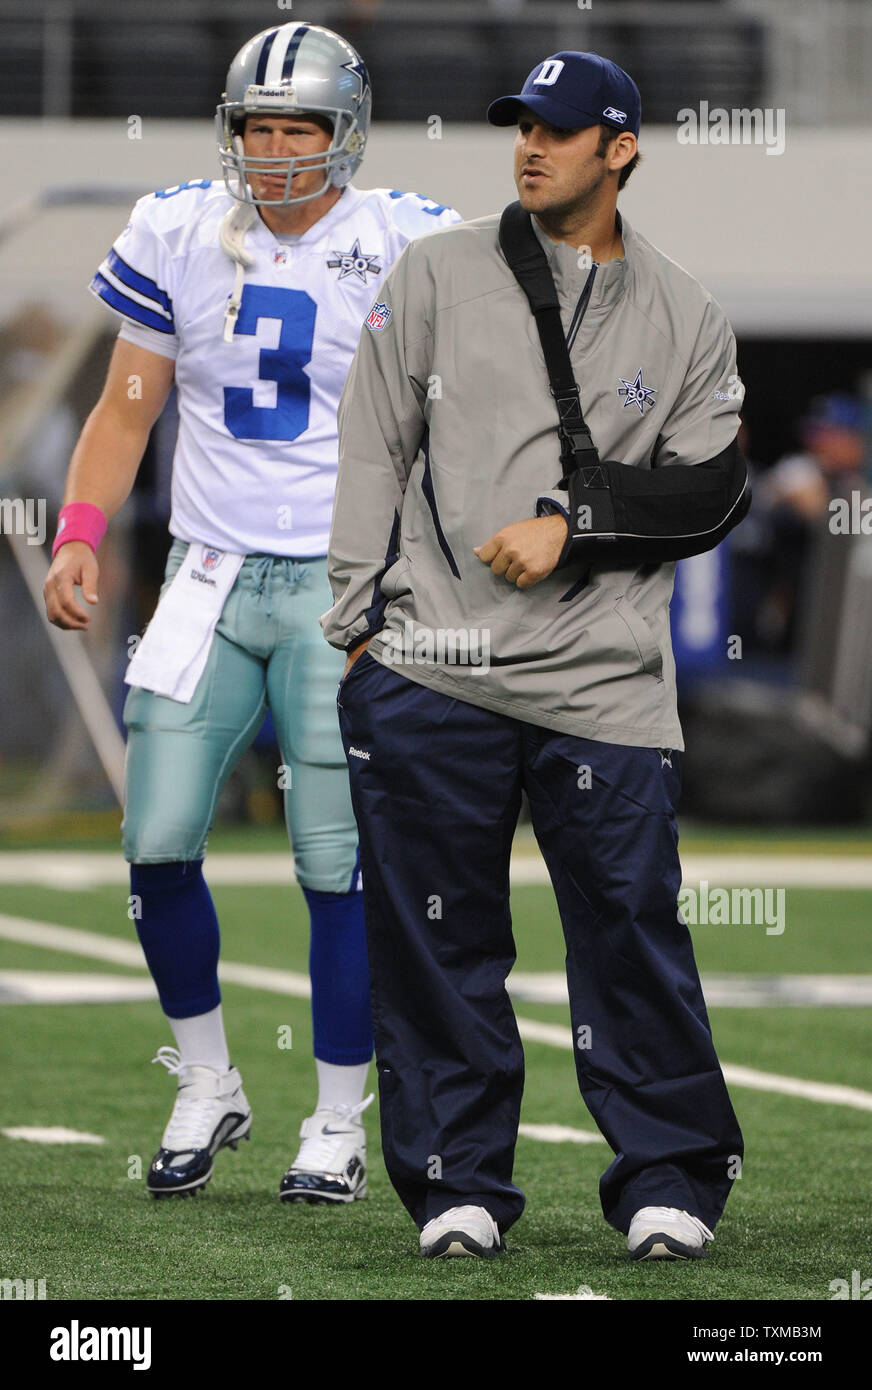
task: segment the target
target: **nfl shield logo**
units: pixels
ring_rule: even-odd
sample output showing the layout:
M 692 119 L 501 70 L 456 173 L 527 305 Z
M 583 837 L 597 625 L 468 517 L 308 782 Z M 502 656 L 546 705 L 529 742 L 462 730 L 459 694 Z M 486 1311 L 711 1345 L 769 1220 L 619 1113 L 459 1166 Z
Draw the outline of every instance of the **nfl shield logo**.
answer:
M 223 552 L 210 548 L 204 550 L 203 557 L 203 568 L 207 571 L 211 571 L 217 568 L 223 558 Z
M 365 321 L 367 326 L 374 331 L 381 331 L 387 324 L 392 312 L 391 308 L 386 303 L 376 302 L 373 306 Z

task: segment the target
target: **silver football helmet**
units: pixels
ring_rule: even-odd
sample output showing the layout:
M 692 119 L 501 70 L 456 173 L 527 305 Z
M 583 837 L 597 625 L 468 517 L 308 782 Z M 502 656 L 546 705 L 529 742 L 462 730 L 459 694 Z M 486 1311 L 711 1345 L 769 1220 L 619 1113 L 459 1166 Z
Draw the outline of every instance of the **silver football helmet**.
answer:
M 334 32 L 317 25 L 288 23 L 259 32 L 238 51 L 229 69 L 222 101 L 216 110 L 219 156 L 227 189 L 236 200 L 268 207 L 312 200 L 332 186 L 342 188 L 351 180 L 362 159 L 371 118 L 371 88 L 366 67 L 354 48 Z M 322 157 L 272 158 L 246 159 L 242 139 L 246 117 L 255 114 L 276 117 L 289 114 L 322 116 L 332 123 L 332 142 Z M 255 197 L 249 183 L 249 170 L 263 173 L 270 165 L 286 175 L 283 196 L 267 200 Z M 324 170 L 324 182 L 314 193 L 291 199 L 291 180 L 296 167 Z

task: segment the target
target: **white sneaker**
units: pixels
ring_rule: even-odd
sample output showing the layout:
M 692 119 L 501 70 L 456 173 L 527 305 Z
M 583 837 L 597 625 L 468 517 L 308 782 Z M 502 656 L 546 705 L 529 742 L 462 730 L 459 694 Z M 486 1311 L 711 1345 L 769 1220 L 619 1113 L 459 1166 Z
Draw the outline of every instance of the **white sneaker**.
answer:
M 181 1065 L 179 1052 L 173 1047 L 161 1047 L 153 1061 L 162 1063 L 172 1075 L 178 1075 L 178 1095 L 161 1140 L 161 1146 L 151 1163 L 146 1182 L 147 1190 L 156 1198 L 176 1195 L 192 1195 L 207 1183 L 212 1175 L 214 1155 L 226 1145 L 236 1150 L 240 1138 L 250 1138 L 251 1110 L 243 1091 L 240 1074 L 235 1067 L 222 1074 L 210 1067 L 196 1064 Z
M 366 1143 L 364 1127 L 358 1117 L 375 1097 L 371 1094 L 355 1106 L 341 1106 L 335 1109 L 320 1109 L 302 1122 L 300 1133 L 303 1142 L 293 1163 L 281 1180 L 279 1194 L 282 1202 L 329 1203 L 347 1203 L 366 1197 Z
M 422 1256 L 433 1258 L 447 1256 L 469 1256 L 483 1258 L 493 1258 L 503 1251 L 505 1247 L 494 1219 L 484 1207 L 468 1205 L 451 1208 L 428 1222 L 420 1232 L 420 1252 Z
M 637 1260 L 702 1258 L 706 1253 L 705 1242 L 713 1239 L 713 1234 L 700 1219 L 685 1211 L 674 1208 L 651 1206 L 639 1210 L 632 1219 L 628 1235 L 628 1248 L 631 1259 Z

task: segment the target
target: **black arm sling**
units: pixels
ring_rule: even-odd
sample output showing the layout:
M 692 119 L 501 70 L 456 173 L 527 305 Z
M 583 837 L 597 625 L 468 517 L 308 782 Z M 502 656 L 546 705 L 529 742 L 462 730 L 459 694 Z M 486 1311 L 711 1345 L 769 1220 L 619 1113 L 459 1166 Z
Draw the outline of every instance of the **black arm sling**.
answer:
M 516 201 L 503 210 L 498 237 L 507 262 L 526 295 L 537 326 L 557 412 L 562 476 L 557 486 L 568 491 L 569 528 L 557 567 L 576 561 L 622 565 L 676 560 L 714 548 L 746 514 L 752 500 L 746 465 L 735 441 L 714 458 L 686 468 L 645 469 L 601 459 L 583 414 L 562 322 L 557 294 L 546 255 L 522 205 Z

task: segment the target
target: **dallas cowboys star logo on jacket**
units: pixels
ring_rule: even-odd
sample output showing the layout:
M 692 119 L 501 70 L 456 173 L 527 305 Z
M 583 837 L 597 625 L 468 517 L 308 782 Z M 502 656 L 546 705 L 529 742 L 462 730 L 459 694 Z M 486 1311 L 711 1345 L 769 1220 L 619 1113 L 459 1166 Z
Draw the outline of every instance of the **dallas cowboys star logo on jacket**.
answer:
M 645 405 L 654 407 L 653 397 L 659 388 L 654 388 L 644 385 L 642 378 L 642 372 L 640 368 L 633 382 L 620 377 L 621 384 L 617 389 L 618 394 L 625 397 L 623 404 L 624 408 L 632 404 L 637 406 L 640 414 L 644 414 Z

